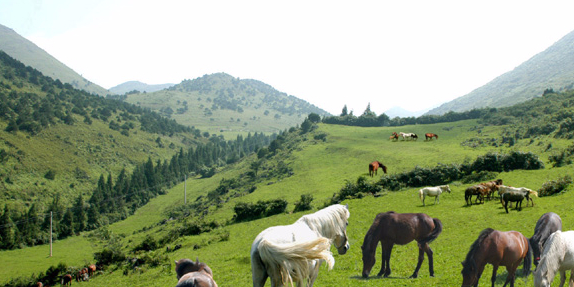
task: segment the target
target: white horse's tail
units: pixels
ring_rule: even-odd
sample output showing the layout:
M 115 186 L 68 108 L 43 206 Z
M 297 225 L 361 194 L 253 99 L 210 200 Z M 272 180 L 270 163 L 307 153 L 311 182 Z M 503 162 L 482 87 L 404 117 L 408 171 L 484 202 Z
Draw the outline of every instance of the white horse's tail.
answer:
M 329 270 L 333 267 L 335 261 L 329 249 L 331 244 L 330 240 L 324 237 L 320 237 L 311 241 L 299 242 L 295 242 L 283 244 L 277 244 L 264 239 L 259 242 L 258 249 L 261 259 L 265 264 L 270 275 L 280 276 L 284 286 L 289 284 L 291 285 L 296 284 L 299 286 L 306 286 L 310 273 L 309 260 L 323 260 L 327 262 Z
M 529 195 L 532 195 L 538 197 L 538 192 L 530 189 L 527 189 L 529 193 Z

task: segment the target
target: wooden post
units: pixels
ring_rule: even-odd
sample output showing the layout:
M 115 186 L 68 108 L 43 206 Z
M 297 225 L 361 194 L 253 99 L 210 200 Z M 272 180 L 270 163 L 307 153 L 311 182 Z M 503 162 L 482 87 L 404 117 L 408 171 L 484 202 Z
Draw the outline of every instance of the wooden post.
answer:
M 53 213 L 51 210 L 50 215 L 50 257 L 52 257 L 52 248 L 53 236 L 52 225 Z
M 185 174 L 184 179 L 184 204 L 188 203 L 187 202 L 186 189 L 186 177 L 187 177 Z

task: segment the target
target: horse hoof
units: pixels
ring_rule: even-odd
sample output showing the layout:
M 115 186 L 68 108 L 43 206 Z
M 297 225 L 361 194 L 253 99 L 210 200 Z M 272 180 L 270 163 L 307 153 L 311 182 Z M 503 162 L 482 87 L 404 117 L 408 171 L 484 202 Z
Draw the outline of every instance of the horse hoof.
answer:
M 419 276 L 416 274 L 411 275 L 409 278 L 411 279 L 415 279 Z

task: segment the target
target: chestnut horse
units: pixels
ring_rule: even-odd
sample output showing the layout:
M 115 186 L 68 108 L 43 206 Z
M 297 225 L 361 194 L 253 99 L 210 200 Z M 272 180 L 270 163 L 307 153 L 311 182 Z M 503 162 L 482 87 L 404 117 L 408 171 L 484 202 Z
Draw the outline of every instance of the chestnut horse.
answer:
M 437 135 L 433 133 L 425 133 L 425 140 L 432 140 L 433 136 L 434 137 L 438 140 L 438 135 Z
M 211 269 L 205 263 L 199 262 L 198 258 L 196 258 L 196 263 L 189 259 L 182 259 L 178 261 L 175 261 L 176 265 L 175 268 L 178 280 L 176 287 L 218 287 L 217 283 L 213 279 L 213 274 Z
M 395 132 L 393 132 L 391 136 L 390 135 L 389 140 L 397 140 L 399 139 L 399 135 Z
M 374 161 L 369 164 L 369 174 L 372 178 L 375 175 L 377 175 L 377 172 L 379 168 L 382 168 L 384 173 L 386 174 L 387 172 L 387 167 L 382 164 L 382 163 L 378 161 Z
M 531 246 L 533 251 L 534 261 L 534 265 L 537 266 L 540 260 L 541 254 L 544 249 L 544 246 L 551 234 L 558 230 L 562 230 L 562 222 L 560 216 L 555 213 L 551 212 L 547 212 L 541 216 L 537 222 L 534 230 L 534 234 L 529 240 Z
M 68 274 L 67 274 L 62 277 L 61 285 L 62 284 L 64 286 L 71 286 L 72 284 L 72 275 Z
M 391 252 L 394 244 L 404 245 L 414 240 L 418 242 L 419 252 L 418 263 L 411 278 L 417 278 L 419 270 L 424 259 L 424 253 L 426 253 L 429 260 L 429 265 L 430 277 L 434 276 L 433 259 L 433 252 L 429 245 L 442 231 L 442 224 L 440 220 L 436 218 L 432 218 L 424 213 L 396 213 L 393 211 L 383 213 L 379 213 L 365 236 L 363 244 L 361 247 L 362 251 L 363 268 L 362 277 L 367 278 L 375 262 L 375 254 L 378 243 L 381 242 L 382 248 L 382 266 L 380 271 L 377 275 L 387 277 L 391 274 L 390 261 Z
M 480 199 L 480 203 L 484 203 L 484 198 L 489 194 L 489 190 L 488 187 L 478 184 L 480 185 L 475 185 L 468 187 L 465 191 L 465 200 L 467 204 L 468 205 L 472 205 L 472 196 L 477 194 L 477 198 L 475 199 L 475 203 Z
M 523 260 L 523 272 L 526 276 L 530 273 L 532 254 L 532 249 L 530 248 L 528 239 L 519 232 L 515 231 L 504 232 L 488 228 L 482 231 L 476 241 L 472 244 L 464 262 L 462 262 L 463 267 L 462 272 L 463 279 L 462 286 L 478 286 L 478 282 L 487 263 L 493 265 L 493 271 L 491 279 L 493 287 L 495 283 L 497 270 L 500 265 L 505 266 L 508 274 L 504 286 L 509 283 L 513 287 L 515 279 L 515 271 Z

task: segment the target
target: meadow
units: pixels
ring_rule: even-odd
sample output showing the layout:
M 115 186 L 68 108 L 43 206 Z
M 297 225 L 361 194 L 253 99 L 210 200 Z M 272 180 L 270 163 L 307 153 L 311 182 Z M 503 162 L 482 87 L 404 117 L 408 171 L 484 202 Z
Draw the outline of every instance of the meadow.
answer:
M 152 251 L 151 256 L 168 256 L 169 262 L 156 267 L 143 266 L 139 271 L 109 268 L 88 282 L 78 283 L 82 286 L 173 286 L 177 283 L 173 261 L 183 258 L 200 259 L 211 267 L 219 286 L 251 286 L 250 247 L 257 234 L 269 226 L 291 224 L 303 215 L 320 209 L 347 181 L 354 182 L 361 176 L 368 176 L 368 163 L 377 159 L 387 165 L 389 173 L 408 171 L 417 166 L 432 167 L 440 163 L 458 163 L 471 160 L 488 152 L 531 151 L 547 164 L 543 170 L 519 170 L 497 174 L 505 184 L 539 189 L 544 182 L 572 174 L 572 166 L 554 168 L 548 161 L 548 156 L 569 145 L 572 141 L 544 137 L 520 140 L 512 146 L 487 144 L 471 146 L 463 144 L 471 139 L 483 139 L 485 143 L 498 138 L 505 127 L 482 127 L 472 120 L 452 123 L 380 128 L 364 128 L 320 124 L 316 130 L 304 137 L 293 152 L 283 159 L 293 170 L 293 175 L 279 180 L 271 179 L 258 185 L 256 190 L 252 193 L 212 207 L 205 219 L 219 222 L 225 226 L 197 236 L 183 236 L 168 245 L 182 244 L 182 248 L 172 252 L 162 248 Z M 452 193 L 441 195 L 440 204 L 435 204 L 433 199 L 427 199 L 424 208 L 417 194 L 418 188 L 409 188 L 394 192 L 384 192 L 378 197 L 369 196 L 359 199 L 347 199 L 341 203 L 349 205 L 351 215 L 347 231 L 351 248 L 345 255 L 340 255 L 332 248 L 336 262 L 332 270 L 322 267 L 314 286 L 456 286 L 462 283 L 461 264 L 470 246 L 482 230 L 488 227 L 504 231 L 516 230 L 528 237 L 532 236 L 536 222 L 543 213 L 551 211 L 561 215 L 564 230 L 574 229 L 574 219 L 571 211 L 572 187 L 558 195 L 534 199 L 535 206 L 523 207 L 522 211 L 512 210 L 507 214 L 497 198 L 479 205 L 465 206 L 464 189 L 473 183 L 450 182 Z M 435 277 L 429 277 L 427 258 L 423 263 L 417 279 L 408 279 L 415 267 L 419 250 L 415 242 L 402 246 L 395 246 L 391 258 L 392 275 L 388 278 L 372 276 L 367 279 L 361 278 L 362 264 L 361 247 L 364 237 L 376 214 L 392 210 L 399 212 L 421 212 L 442 220 L 444 231 L 430 245 L 434 252 Z M 48 266 L 63 262 L 69 265 L 80 265 L 84 262 L 93 262 L 93 251 L 106 244 L 84 234 L 57 243 L 56 256 L 48 258 L 45 246 L 0 252 L 0 283 L 6 282 L 13 276 L 44 272 Z M 165 235 L 169 226 L 176 222 L 159 223 L 166 219 L 166 209 L 183 205 L 183 184 L 179 184 L 163 195 L 152 200 L 126 220 L 109 226 L 109 231 L 125 250 L 131 249 L 149 236 L 158 238 Z M 304 212 L 290 212 L 248 222 L 229 224 L 236 203 L 281 198 L 290 202 L 286 210 L 291 211 L 301 194 L 313 194 L 313 210 Z M 234 166 L 227 166 L 210 179 L 188 178 L 186 189 L 188 203 L 216 188 L 222 179 L 240 176 L 255 158 L 250 158 Z M 424 136 L 417 141 L 389 141 L 388 136 L 394 131 L 414 132 L 420 135 L 430 131 L 439 135 L 439 140 L 425 141 Z M 532 286 L 532 275 L 525 278 L 518 276 L 515 286 Z M 506 277 L 506 268 L 499 268 L 496 286 L 502 286 Z M 480 282 L 483 286 L 488 284 L 492 269 L 488 264 Z M 380 269 L 380 246 L 371 275 L 376 275 Z M 325 141 L 313 139 L 316 134 L 326 134 Z M 367 180 L 375 181 L 384 174 L 380 169 L 378 175 Z M 15 260 L 9 258 L 24 258 L 27 260 Z M 559 286 L 556 280 L 552 286 Z

